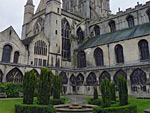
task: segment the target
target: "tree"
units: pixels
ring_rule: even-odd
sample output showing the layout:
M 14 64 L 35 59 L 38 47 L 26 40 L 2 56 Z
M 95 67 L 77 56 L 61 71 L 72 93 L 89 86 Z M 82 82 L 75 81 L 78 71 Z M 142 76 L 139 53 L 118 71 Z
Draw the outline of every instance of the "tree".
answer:
M 111 100 L 114 101 L 116 101 L 116 96 L 115 87 L 115 83 L 113 82 L 111 83 L 110 84 L 111 96 Z
M 59 75 L 55 75 L 54 77 L 53 84 L 53 98 L 56 99 L 60 99 L 60 94 L 62 85 L 61 78 Z
M 26 104 L 33 104 L 34 97 L 34 93 L 36 86 L 37 80 L 36 73 L 35 75 L 34 71 L 30 72 L 26 72 L 24 77 L 23 80 L 23 103 Z
M 38 104 L 43 105 L 48 105 L 50 101 L 50 96 L 52 84 L 52 74 L 51 70 L 45 69 L 47 68 L 42 68 L 41 71 L 39 83 L 38 92 Z
M 93 97 L 94 95 L 94 100 L 98 99 L 98 96 L 97 87 L 94 87 L 94 93 Z
M 121 75 L 119 75 L 118 78 L 118 84 L 119 94 L 120 104 L 121 106 L 129 104 L 128 103 L 128 93 L 127 82 L 125 78 Z
M 101 83 L 101 91 L 103 103 L 103 107 L 110 107 L 111 103 L 111 99 L 110 94 L 111 96 L 110 91 L 110 83 L 108 79 L 109 78 L 105 78 L 105 80 L 103 79 Z

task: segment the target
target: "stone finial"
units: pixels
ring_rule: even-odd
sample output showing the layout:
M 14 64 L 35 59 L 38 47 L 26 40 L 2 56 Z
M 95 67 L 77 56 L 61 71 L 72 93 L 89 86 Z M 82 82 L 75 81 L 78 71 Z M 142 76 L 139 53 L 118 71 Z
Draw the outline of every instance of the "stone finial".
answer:
M 33 5 L 33 0 L 27 0 L 26 6 L 27 5 Z
M 139 5 L 139 2 L 137 2 L 137 5 Z
M 121 11 L 119 7 L 118 9 L 119 13 Z

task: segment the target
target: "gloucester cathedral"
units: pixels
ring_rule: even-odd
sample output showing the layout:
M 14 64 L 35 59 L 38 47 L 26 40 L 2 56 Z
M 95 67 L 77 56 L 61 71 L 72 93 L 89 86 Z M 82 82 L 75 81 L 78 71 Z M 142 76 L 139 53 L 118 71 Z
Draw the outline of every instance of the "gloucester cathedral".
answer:
M 52 69 L 53 75 L 58 74 L 62 77 L 62 85 L 63 83 L 62 92 L 65 94 L 84 94 L 89 95 L 93 94 L 93 86 L 97 86 L 98 88 L 102 79 L 107 77 L 111 81 L 115 82 L 116 86 L 116 91 L 118 91 L 117 84 L 118 75 L 122 75 L 127 81 L 128 85 L 129 95 L 150 95 L 150 0 L 144 4 L 139 3 L 133 8 L 129 8 L 124 11 L 119 10 L 116 14 L 112 14 L 110 8 L 110 0 L 63 0 L 61 5 L 61 0 L 41 0 L 36 11 L 34 9 L 33 0 L 27 0 L 24 11 L 24 22 L 22 28 L 22 34 L 21 39 L 16 33 L 12 26 L 0 32 L 0 82 L 5 82 L 22 83 L 23 76 L 25 72 L 34 70 L 38 78 L 42 67 Z

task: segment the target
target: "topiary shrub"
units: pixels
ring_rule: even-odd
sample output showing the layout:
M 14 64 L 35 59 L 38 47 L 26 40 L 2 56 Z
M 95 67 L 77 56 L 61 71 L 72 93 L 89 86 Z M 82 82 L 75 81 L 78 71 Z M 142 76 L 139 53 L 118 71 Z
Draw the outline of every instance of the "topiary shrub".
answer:
M 54 105 L 65 104 L 65 99 L 63 98 L 59 98 L 61 99 L 52 99 L 50 100 L 50 104 Z
M 52 105 L 33 105 L 21 104 L 17 104 L 19 105 L 15 105 L 15 113 L 56 113 L 55 107 L 54 109 Z
M 61 87 L 62 83 L 61 82 L 61 77 L 59 75 L 55 75 L 54 77 L 53 84 L 53 98 L 56 99 L 60 99 Z
M 103 103 L 103 107 L 109 107 L 111 104 L 111 100 L 110 87 L 110 83 L 108 79 L 109 78 L 105 78 L 105 80 L 102 80 L 101 85 L 101 91 Z
M 110 84 L 111 96 L 111 101 L 116 101 L 116 96 L 115 87 L 115 83 L 113 82 L 111 83 Z
M 0 93 L 4 93 L 5 91 L 4 86 L 1 82 L 0 84 Z
M 38 94 L 38 99 L 37 97 L 38 103 L 38 104 L 43 105 L 48 105 L 50 101 L 50 97 L 52 82 L 52 74 L 51 70 L 45 69 L 47 68 L 42 68 L 41 71 L 39 83 Z
M 125 78 L 121 75 L 119 76 L 118 77 L 118 82 L 119 96 L 120 104 L 121 106 L 129 104 L 128 103 L 128 95 L 127 82 Z
M 31 72 L 26 72 L 24 77 L 23 78 L 23 103 L 26 104 L 33 104 L 34 98 L 33 99 L 34 95 L 34 92 L 36 87 L 37 79 L 36 75 L 33 71 Z
M 94 91 L 93 98 L 94 100 L 98 99 L 98 96 L 97 87 L 94 87 Z

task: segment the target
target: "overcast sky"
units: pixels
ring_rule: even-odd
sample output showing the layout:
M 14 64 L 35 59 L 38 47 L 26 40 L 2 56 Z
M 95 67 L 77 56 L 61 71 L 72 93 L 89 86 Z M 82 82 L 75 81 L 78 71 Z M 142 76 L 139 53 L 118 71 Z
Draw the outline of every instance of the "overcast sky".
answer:
M 23 20 L 24 10 L 24 5 L 25 5 L 27 0 L 0 0 L 0 31 L 2 31 L 8 27 L 11 26 L 15 27 L 14 28 L 17 32 L 20 37 L 21 33 L 21 32 Z M 112 13 L 116 13 L 117 12 L 119 7 L 124 11 L 126 9 L 130 7 L 134 7 L 137 3 L 138 2 L 144 4 L 149 0 L 110 0 L 110 5 Z M 37 8 L 38 5 L 40 0 L 32 0 L 34 1 L 34 5 L 37 6 L 34 8 Z

